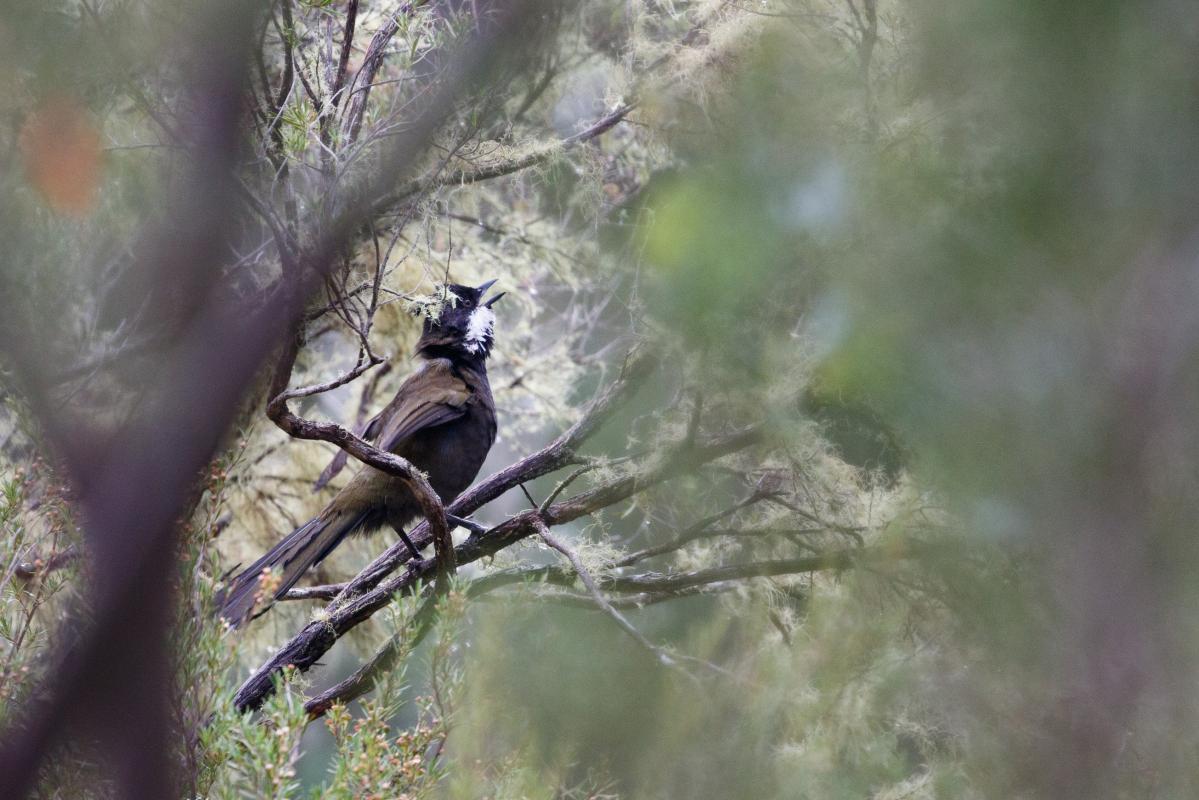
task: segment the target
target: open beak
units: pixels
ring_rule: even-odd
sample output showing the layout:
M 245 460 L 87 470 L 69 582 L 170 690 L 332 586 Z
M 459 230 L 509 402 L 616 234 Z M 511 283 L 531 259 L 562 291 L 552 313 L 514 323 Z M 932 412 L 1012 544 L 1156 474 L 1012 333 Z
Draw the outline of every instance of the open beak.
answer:
M 498 279 L 493 279 L 482 284 L 475 288 L 477 292 L 478 290 L 480 301 L 489 288 L 496 283 Z M 492 297 L 485 302 L 480 303 L 485 307 L 489 308 L 497 301 L 507 293 L 502 292 Z

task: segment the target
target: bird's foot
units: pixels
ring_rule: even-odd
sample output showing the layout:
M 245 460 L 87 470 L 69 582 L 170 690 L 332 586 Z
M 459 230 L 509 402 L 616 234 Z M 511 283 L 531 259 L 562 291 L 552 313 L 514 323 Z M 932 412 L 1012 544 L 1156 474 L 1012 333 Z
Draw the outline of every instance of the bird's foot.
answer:
M 487 527 L 467 518 L 456 516 L 457 515 L 446 514 L 447 522 L 456 527 L 460 527 L 469 531 L 474 535 L 479 535 L 487 531 Z

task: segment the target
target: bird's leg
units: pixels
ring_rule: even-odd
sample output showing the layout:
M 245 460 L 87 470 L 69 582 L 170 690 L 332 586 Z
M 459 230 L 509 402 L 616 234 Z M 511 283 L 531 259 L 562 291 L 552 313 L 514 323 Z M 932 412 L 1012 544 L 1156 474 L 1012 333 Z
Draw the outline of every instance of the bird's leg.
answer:
M 487 531 L 487 527 L 472 520 L 447 513 L 446 518 L 447 522 L 453 525 L 470 531 L 472 535 L 479 535 Z
M 405 531 L 402 526 L 397 525 L 393 525 L 393 528 L 405 545 L 409 551 L 413 561 L 419 563 L 423 560 L 418 550 L 410 538 Z

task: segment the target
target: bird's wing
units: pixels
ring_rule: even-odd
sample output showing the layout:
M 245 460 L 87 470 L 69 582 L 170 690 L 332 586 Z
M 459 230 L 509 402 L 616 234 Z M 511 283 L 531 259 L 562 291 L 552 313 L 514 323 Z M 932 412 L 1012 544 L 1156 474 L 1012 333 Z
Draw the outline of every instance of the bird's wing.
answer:
M 393 452 L 404 440 L 421 430 L 450 422 L 463 416 L 473 395 L 468 385 L 454 373 L 448 360 L 439 359 L 427 362 L 423 368 L 408 378 L 401 386 L 394 400 L 380 416 L 387 419 L 378 434 L 377 446 Z
M 365 426 L 361 435 L 365 439 L 372 442 L 376 440 L 383 428 L 385 420 L 385 416 L 384 412 L 380 412 L 371 419 Z
M 346 465 L 348 456 L 347 451 L 339 449 L 314 483 L 313 491 L 321 491 Z M 374 442 L 378 437 L 384 426 L 386 410 L 376 415 L 364 426 L 353 431 L 367 441 Z

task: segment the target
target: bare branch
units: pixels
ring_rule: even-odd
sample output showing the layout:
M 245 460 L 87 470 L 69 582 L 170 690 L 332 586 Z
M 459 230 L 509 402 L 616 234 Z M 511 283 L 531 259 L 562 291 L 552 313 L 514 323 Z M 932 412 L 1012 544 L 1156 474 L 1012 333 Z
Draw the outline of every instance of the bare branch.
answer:
M 538 599 L 597 609 L 613 617 L 621 628 L 668 666 L 678 666 L 678 660 L 691 661 L 727 674 L 722 668 L 703 660 L 684 655 L 672 655 L 643 636 L 620 611 L 682 598 L 718 594 L 734 590 L 746 579 L 777 576 L 791 576 L 828 571 L 841 571 L 858 565 L 890 562 L 919 557 L 930 551 L 931 545 L 913 543 L 902 549 L 844 550 L 807 558 L 745 563 L 667 575 L 605 576 L 593 577 L 573 550 L 552 534 L 540 515 L 532 513 L 528 516 L 530 528 L 551 547 L 566 556 L 573 566 L 571 572 L 557 566 L 531 567 L 495 573 L 471 582 L 467 588 L 469 597 L 477 598 L 504 586 L 535 583 L 571 587 L 578 576 L 588 590 L 586 595 L 568 591 L 539 591 L 533 596 Z M 383 671 L 391 668 L 398 653 L 416 642 L 405 642 L 406 631 L 401 631 L 350 677 L 308 701 L 304 707 L 313 718 L 322 715 L 336 702 L 348 702 L 370 691 Z M 626 593 L 630 596 L 608 599 L 602 591 Z M 417 629 L 420 636 L 427 632 L 427 625 Z M 317 587 L 325 592 L 335 587 Z
M 343 129 L 346 133 L 345 140 L 348 146 L 357 141 L 365 114 L 366 106 L 375 77 L 382 65 L 386 49 L 399 27 L 398 17 L 403 16 L 411 17 L 418 9 L 427 4 L 427 0 L 418 0 L 404 5 L 375 33 L 368 47 L 364 60 L 347 89 L 351 96 L 343 122 Z
M 346 587 L 344 583 L 304 587 L 294 587 L 288 590 L 279 600 L 283 601 L 292 600 L 332 600 Z
M 331 91 L 331 103 L 336 108 L 340 101 L 340 93 L 345 80 L 349 57 L 352 47 L 358 10 L 360 0 L 348 0 L 342 45 L 336 70 L 335 77 Z
M 419 609 L 403 630 L 394 635 L 366 662 L 345 679 L 305 702 L 305 709 L 312 719 L 322 716 L 336 703 L 347 703 L 367 693 L 373 689 L 380 675 L 392 669 L 399 657 L 418 645 L 433 627 L 436 617 L 436 601 L 440 593 L 430 586 L 423 598 Z
M 566 557 L 596 605 L 616 622 L 618 626 L 637 642 L 653 653 L 660 663 L 669 666 L 674 666 L 676 661 L 650 641 L 618 610 L 610 603 L 600 590 L 595 580 L 576 552 L 552 533 L 542 518 L 540 512 L 532 517 L 532 523 L 537 534 L 546 544 Z
M 379 364 L 383 363 L 383 359 L 373 356 L 367 358 L 364 354 L 360 354 L 359 363 L 352 369 L 340 376 L 325 382 L 295 389 L 290 389 L 270 401 L 272 405 L 278 402 L 284 402 L 327 392 L 351 382 Z
M 366 419 L 366 414 L 380 383 L 381 379 L 391 371 L 391 363 L 387 362 L 373 374 L 363 387 L 359 402 L 355 425 L 353 429 L 355 434 L 369 440 L 373 439 L 372 424 L 378 421 L 378 416 L 369 423 Z M 345 451 L 339 449 L 337 453 L 319 476 L 313 487 L 313 491 L 319 491 L 343 469 L 348 455 Z
M 410 198 L 447 186 L 461 186 L 484 181 L 512 174 L 544 162 L 602 135 L 617 125 L 636 107 L 636 103 L 622 103 L 582 131 L 520 157 L 469 170 L 435 171 L 408 182 L 392 195 L 381 201 L 380 210 L 393 206 Z
M 673 454 L 657 464 L 635 473 L 623 476 L 551 506 L 543 516 L 534 511 L 521 513 L 480 535 L 473 535 L 456 550 L 458 564 L 465 564 L 493 554 L 536 532 L 532 516 L 540 517 L 548 525 L 563 524 L 621 501 L 640 491 L 712 460 L 744 448 L 760 440 L 757 430 L 745 430 L 726 435 Z M 289 664 L 304 670 L 311 666 L 339 637 L 386 605 L 394 594 L 411 592 L 433 574 L 432 564 L 410 564 L 406 572 L 382 582 L 366 593 L 354 597 L 348 586 L 341 600 L 333 602 L 319 623 L 311 623 L 289 642 L 265 665 L 246 681 L 237 694 L 234 702 L 240 709 L 256 708 L 273 689 L 271 674 Z M 514 478 L 508 469 L 499 474 Z M 360 581 L 367 569 L 354 582 Z
M 756 489 L 752 494 L 728 509 L 700 520 L 687 528 L 675 538 L 667 542 L 632 553 L 614 562 L 612 566 L 617 567 L 627 566 L 648 558 L 677 550 L 694 540 L 704 537 L 707 530 L 715 523 L 730 516 L 743 509 L 765 499 L 768 495 Z M 689 431 L 687 436 L 693 440 L 694 434 Z
M 600 467 L 599 463 L 593 463 L 584 465 L 575 470 L 557 485 L 542 503 L 538 506 L 538 510 L 543 513 L 561 494 L 565 489 L 581 476 Z

